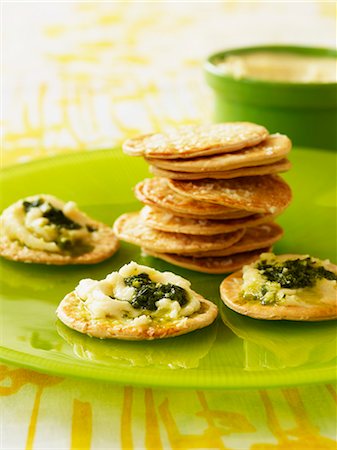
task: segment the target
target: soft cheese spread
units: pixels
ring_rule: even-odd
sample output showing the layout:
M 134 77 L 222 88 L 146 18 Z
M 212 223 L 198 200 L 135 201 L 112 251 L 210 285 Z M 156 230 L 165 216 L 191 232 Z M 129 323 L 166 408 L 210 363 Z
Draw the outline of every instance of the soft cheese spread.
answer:
M 83 302 L 85 307 L 93 318 L 99 319 L 106 318 L 113 318 L 117 320 L 133 320 L 133 325 L 138 326 L 150 324 L 152 320 L 168 320 L 183 319 L 200 310 L 200 300 L 190 288 L 190 282 L 170 272 L 160 272 L 148 267 L 131 262 L 122 267 L 118 272 L 113 272 L 104 279 L 99 281 L 91 279 L 83 279 L 75 289 L 75 293 Z
M 31 249 L 55 253 L 71 252 L 74 248 L 89 245 L 91 237 L 91 233 L 95 231 L 88 223 L 89 221 L 87 216 L 79 210 L 74 202 L 64 202 L 53 196 L 44 194 L 25 198 L 18 201 L 4 210 L 1 216 L 1 232 L 5 234 L 7 238 L 13 241 L 17 241 L 21 244 Z
M 281 255 L 277 256 L 271 253 L 265 253 L 261 255 L 259 260 L 254 263 L 243 268 L 243 282 L 240 295 L 243 300 L 247 301 L 259 302 L 264 305 L 273 304 L 309 306 L 313 304 L 320 303 L 332 305 L 336 304 L 337 294 L 337 275 L 334 267 L 328 260 L 324 261 L 305 255 Z
M 223 73 L 231 76 L 237 79 L 247 78 L 279 82 L 306 83 L 332 83 L 337 81 L 337 74 L 336 67 L 337 59 L 333 57 L 318 56 L 287 52 L 256 51 L 247 53 L 229 55 L 223 60 L 217 64 L 217 68 Z

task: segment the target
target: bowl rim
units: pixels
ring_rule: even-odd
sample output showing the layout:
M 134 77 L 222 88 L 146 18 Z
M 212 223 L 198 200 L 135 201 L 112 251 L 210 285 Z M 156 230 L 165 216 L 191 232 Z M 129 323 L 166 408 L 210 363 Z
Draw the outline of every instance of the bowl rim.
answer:
M 314 55 L 320 57 L 326 57 L 337 58 L 337 49 L 325 47 L 318 47 L 294 45 L 267 44 L 261 45 L 233 48 L 216 52 L 207 57 L 204 66 L 205 71 L 209 74 L 225 81 L 232 81 L 248 85 L 253 85 L 273 87 L 281 87 L 290 86 L 303 89 L 328 87 L 333 88 L 337 87 L 337 82 L 299 82 L 283 81 L 263 80 L 251 77 L 244 78 L 236 78 L 231 75 L 222 73 L 217 67 L 216 61 L 219 60 L 224 59 L 224 56 L 265 51 L 269 51 L 277 53 L 286 52 L 304 55 Z

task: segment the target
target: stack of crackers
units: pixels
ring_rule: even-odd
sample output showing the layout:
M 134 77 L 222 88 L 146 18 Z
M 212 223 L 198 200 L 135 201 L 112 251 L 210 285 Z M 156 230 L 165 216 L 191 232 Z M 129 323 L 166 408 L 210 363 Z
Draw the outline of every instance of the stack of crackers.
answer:
M 140 136 L 126 141 L 123 147 L 124 152 L 133 156 L 143 156 L 150 165 L 150 170 L 155 176 L 138 183 L 135 188 L 135 195 L 145 206 L 141 211 L 125 214 L 118 218 L 114 226 L 115 234 L 121 239 L 140 246 L 145 253 L 179 266 L 202 272 L 213 273 L 226 273 L 236 270 L 253 261 L 263 252 L 270 250 L 272 245 L 282 237 L 283 229 L 273 221 L 291 202 L 291 191 L 288 185 L 278 174 L 291 168 L 287 156 L 291 148 L 291 142 L 288 137 L 278 134 L 270 135 L 263 126 L 244 122 L 236 122 L 201 126 L 185 126 L 165 134 L 159 133 Z

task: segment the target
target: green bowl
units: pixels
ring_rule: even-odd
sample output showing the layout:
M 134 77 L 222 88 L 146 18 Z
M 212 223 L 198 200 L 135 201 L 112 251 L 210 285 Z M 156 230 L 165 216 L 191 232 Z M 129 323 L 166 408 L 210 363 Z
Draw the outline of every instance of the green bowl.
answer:
M 288 135 L 295 145 L 318 148 L 337 149 L 337 135 L 336 131 L 337 115 L 337 83 L 301 83 L 268 81 L 250 78 L 235 78 L 230 75 L 222 73 L 218 65 L 227 55 L 236 55 L 262 51 L 278 53 L 289 52 L 293 54 L 337 58 L 337 52 L 331 49 L 291 46 L 267 46 L 249 47 L 225 51 L 211 55 L 205 65 L 206 80 L 215 93 L 215 105 L 214 118 L 215 122 L 234 121 L 250 121 L 266 126 L 271 133 L 280 132 Z

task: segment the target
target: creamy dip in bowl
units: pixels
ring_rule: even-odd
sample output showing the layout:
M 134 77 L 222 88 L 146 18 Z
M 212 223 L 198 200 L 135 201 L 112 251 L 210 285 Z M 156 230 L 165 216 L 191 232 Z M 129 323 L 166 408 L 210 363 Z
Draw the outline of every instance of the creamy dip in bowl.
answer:
M 237 79 L 248 78 L 277 82 L 304 83 L 337 83 L 337 59 L 333 57 L 299 54 L 288 52 L 282 52 L 260 51 L 256 52 L 239 54 L 230 54 L 217 64 L 218 70 L 222 73 L 231 76 Z
M 278 132 L 289 136 L 295 146 L 337 150 L 336 124 L 337 120 L 337 53 L 336 49 L 292 46 L 266 45 L 268 46 L 250 47 L 228 50 L 211 55 L 207 60 L 204 67 L 207 82 L 215 93 L 214 122 L 247 121 L 263 125 L 272 133 Z

